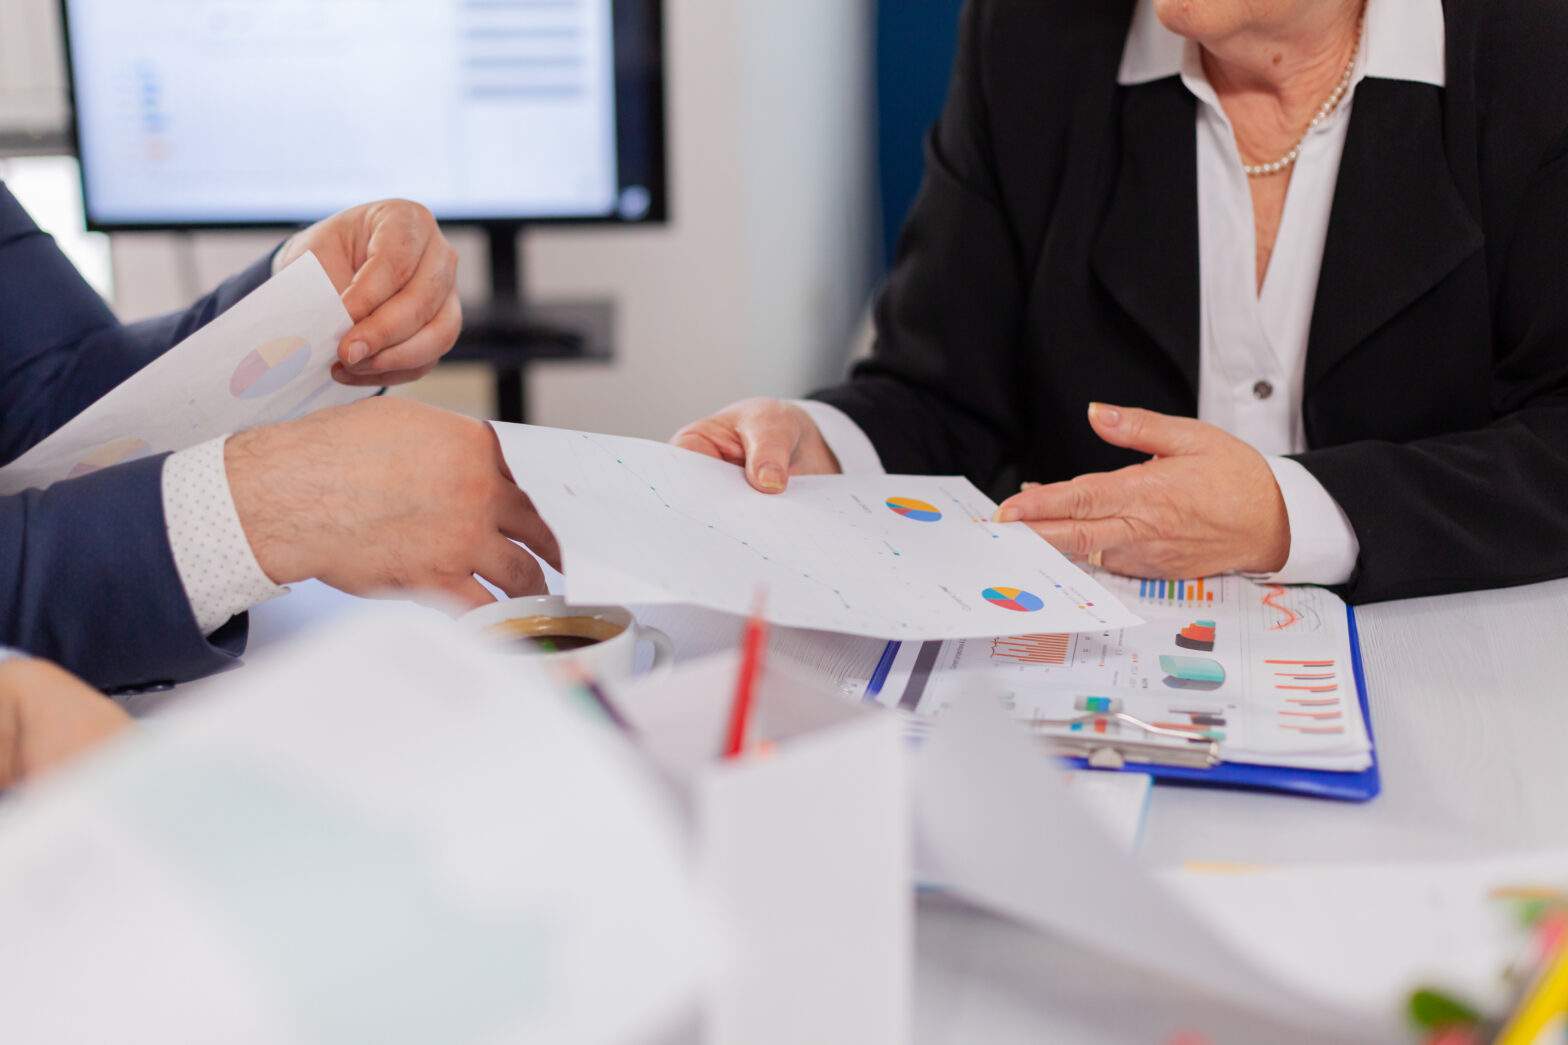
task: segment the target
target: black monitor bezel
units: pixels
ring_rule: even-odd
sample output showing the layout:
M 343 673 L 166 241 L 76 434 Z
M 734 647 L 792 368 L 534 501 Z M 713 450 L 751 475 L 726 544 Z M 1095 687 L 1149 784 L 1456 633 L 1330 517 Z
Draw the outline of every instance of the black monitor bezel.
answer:
M 668 145 L 666 101 L 664 0 L 612 0 L 618 157 L 624 162 L 622 117 L 632 100 L 641 97 L 649 110 L 642 115 L 651 140 L 649 147 L 650 169 L 644 183 L 650 194 L 649 210 L 639 219 L 626 219 L 615 214 L 551 216 L 495 215 L 449 217 L 436 213 L 437 221 L 446 226 L 500 229 L 533 226 L 659 227 L 669 223 Z M 93 212 L 87 174 L 88 163 L 77 117 L 76 63 L 69 18 L 70 0 L 59 0 L 58 6 L 70 102 L 67 135 L 71 150 L 77 159 L 86 227 L 95 232 L 262 231 L 297 228 L 309 223 L 310 218 L 133 222 L 97 220 Z M 646 22 L 644 34 L 629 32 L 627 22 L 639 16 Z M 627 183 L 618 173 L 618 185 Z

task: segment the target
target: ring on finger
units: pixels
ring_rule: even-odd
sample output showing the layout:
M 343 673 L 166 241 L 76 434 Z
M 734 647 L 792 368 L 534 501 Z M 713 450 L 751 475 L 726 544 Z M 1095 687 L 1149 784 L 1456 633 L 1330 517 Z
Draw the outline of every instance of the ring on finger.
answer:
M 1091 567 L 1098 568 L 1103 568 L 1103 550 L 1096 550 L 1089 552 L 1088 562 Z

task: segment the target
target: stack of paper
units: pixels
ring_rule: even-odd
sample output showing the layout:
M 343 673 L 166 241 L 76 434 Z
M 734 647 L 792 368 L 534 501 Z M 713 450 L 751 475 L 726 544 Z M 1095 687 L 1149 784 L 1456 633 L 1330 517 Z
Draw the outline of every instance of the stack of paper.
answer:
M 737 467 L 657 442 L 500 423 L 495 425 L 509 468 L 561 541 L 566 564 L 566 595 L 575 602 L 690 603 L 743 614 L 765 593 L 765 615 L 776 624 L 874 637 L 911 639 L 991 636 L 1029 627 L 1072 632 L 1125 627 L 1139 622 L 1098 582 L 1086 575 L 1024 526 L 991 524 L 995 505 L 965 479 L 952 477 L 864 476 L 799 477 L 782 496 L 766 496 L 752 490 Z
M 1362 770 L 1370 764 L 1372 747 L 1354 679 L 1348 619 L 1344 603 L 1326 589 L 1261 584 L 1233 576 L 1172 582 L 1131 579 L 1098 572 L 1096 577 L 1108 590 L 1135 604 L 1148 621 L 1140 626 L 1074 634 L 1056 632 L 908 646 L 901 650 L 879 699 L 929 722 L 960 698 L 988 695 L 1002 699 L 1021 720 L 1032 721 L 1072 719 L 1096 708 L 1089 698 L 1113 698 L 1122 712 L 1159 727 L 1218 742 L 1225 761 L 1344 771 Z M 1078 726 L 1133 740 L 1147 739 L 1140 729 L 1111 721 Z

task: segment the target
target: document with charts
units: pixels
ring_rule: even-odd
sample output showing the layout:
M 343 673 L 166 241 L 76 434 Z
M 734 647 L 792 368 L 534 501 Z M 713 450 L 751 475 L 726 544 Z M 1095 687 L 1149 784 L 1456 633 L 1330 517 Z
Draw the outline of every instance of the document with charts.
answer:
M 374 390 L 342 385 L 330 376 L 338 344 L 353 324 L 334 287 L 314 255 L 307 253 L 211 322 L 118 385 L 76 417 L 0 471 L 0 495 L 37 488 L 158 453 L 181 450 L 224 434 L 296 418 L 319 408 L 354 401 Z
M 1178 581 L 1133 580 L 1096 571 L 1096 579 L 1146 617 L 1146 624 L 1075 633 L 1046 632 L 901 647 L 879 700 L 913 714 L 916 731 L 956 700 L 986 693 L 998 697 L 1021 719 L 1036 721 L 1090 717 L 1070 727 L 1040 727 L 1043 732 L 1089 731 L 1132 740 L 1155 739 L 1138 727 L 1091 714 L 1102 709 L 1118 710 L 1148 724 L 1218 742 L 1224 761 L 1355 772 L 1370 766 L 1372 748 L 1355 681 L 1345 603 L 1329 591 L 1316 587 L 1271 585 L 1234 576 Z
M 874 475 L 797 477 L 784 495 L 768 496 L 752 490 L 738 467 L 661 443 L 500 422 L 494 425 L 511 471 L 562 543 L 567 597 L 576 602 L 689 603 L 733 613 L 748 613 L 760 591 L 765 594 L 765 615 L 775 624 L 902 640 L 999 635 L 1027 626 L 1066 632 L 1125 627 L 1139 622 L 1114 596 L 1024 526 L 991 524 L 995 505 L 964 478 Z

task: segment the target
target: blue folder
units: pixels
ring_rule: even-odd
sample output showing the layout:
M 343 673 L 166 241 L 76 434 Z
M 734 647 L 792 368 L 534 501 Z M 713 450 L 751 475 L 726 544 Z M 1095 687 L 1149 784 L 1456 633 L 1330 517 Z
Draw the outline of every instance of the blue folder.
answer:
M 1125 771 L 1149 774 L 1157 780 L 1175 783 L 1274 791 L 1335 800 L 1365 802 L 1379 794 L 1381 784 L 1366 688 L 1358 630 L 1353 608 L 1346 607 L 1354 680 L 1369 740 L 1373 742 L 1370 765 L 1364 770 L 1349 772 L 1319 770 L 1225 762 L 1208 769 L 1133 763 Z M 882 690 L 900 645 L 894 641 L 887 646 L 868 687 L 867 696 L 873 698 Z M 1082 758 L 1063 759 L 1069 766 L 1088 767 Z

